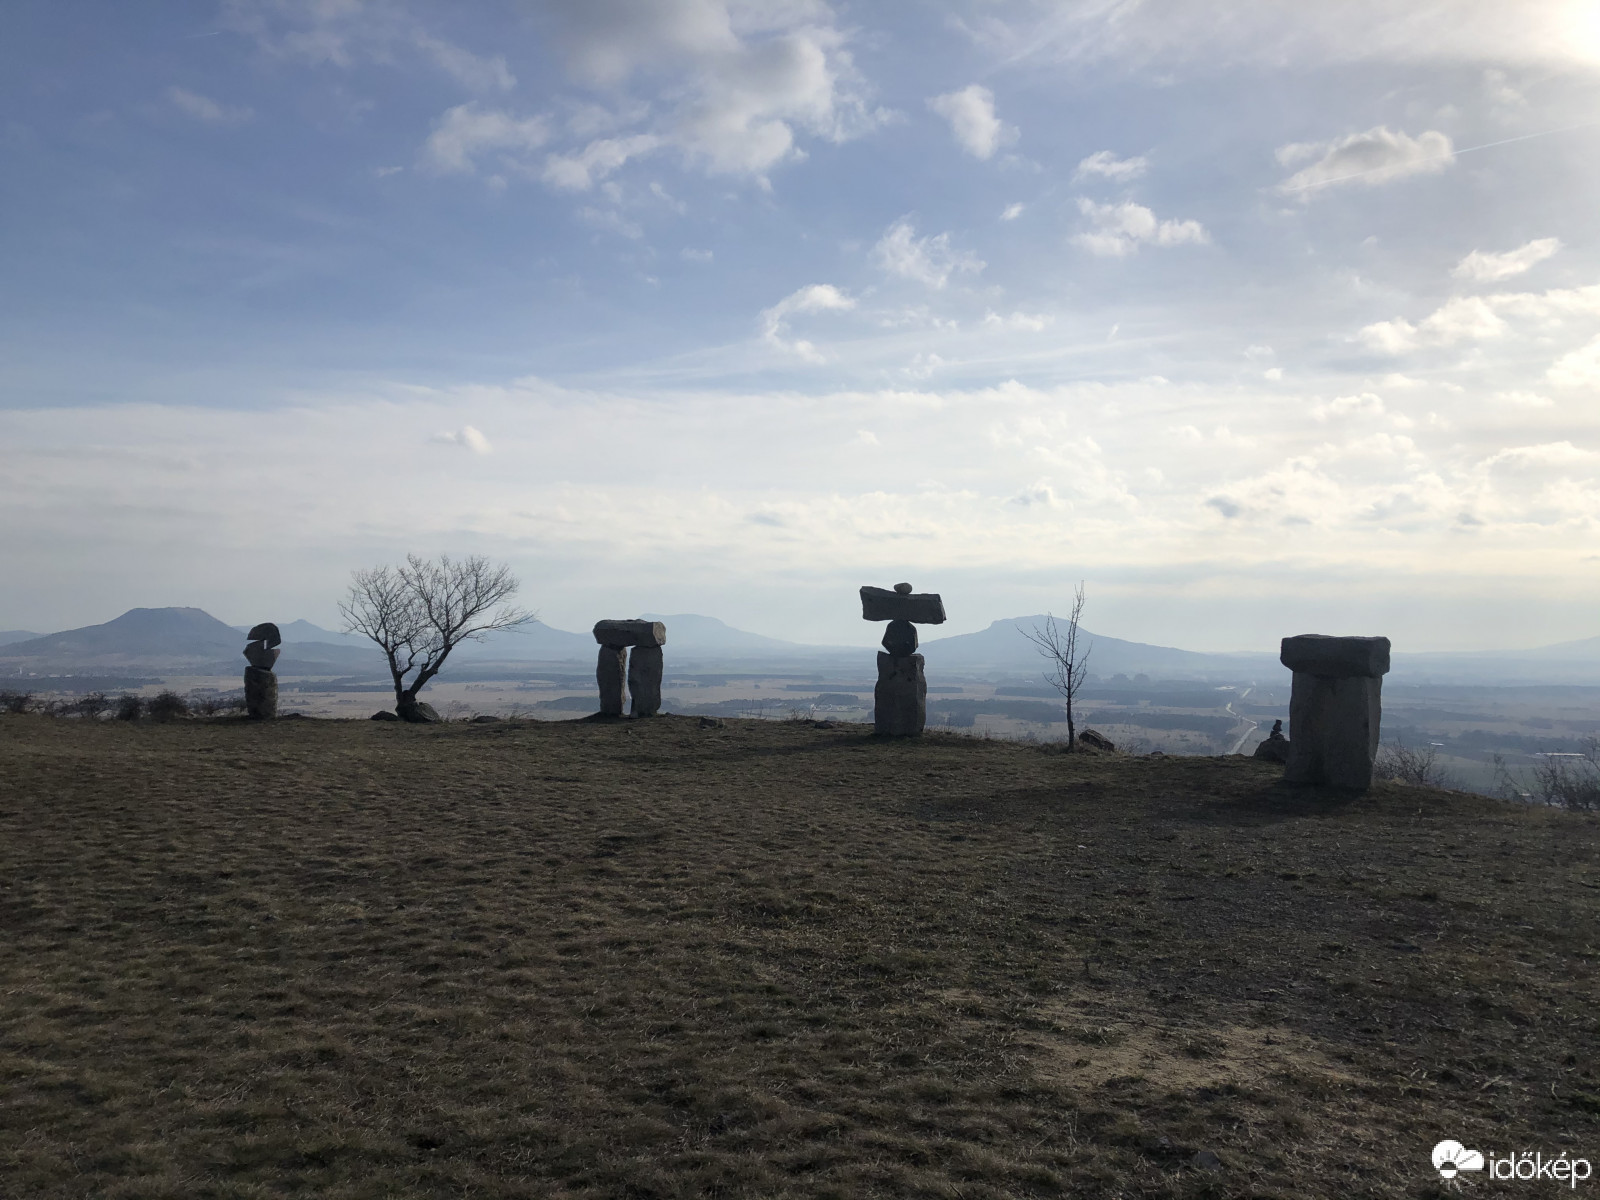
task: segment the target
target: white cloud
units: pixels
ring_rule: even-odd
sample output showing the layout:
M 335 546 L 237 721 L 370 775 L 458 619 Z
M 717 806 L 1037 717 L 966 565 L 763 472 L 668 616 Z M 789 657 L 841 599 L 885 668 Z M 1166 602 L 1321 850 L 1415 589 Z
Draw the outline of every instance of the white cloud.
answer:
M 1385 414 L 1386 410 L 1384 402 L 1378 395 L 1371 392 L 1339 397 L 1331 401 L 1314 405 L 1311 411 L 1314 418 L 1319 421 L 1325 421 L 1332 417 L 1343 417 L 1357 415 L 1380 416 Z
M 1575 446 L 1569 439 L 1560 441 L 1505 449 L 1483 460 L 1480 466 L 1486 469 L 1501 467 L 1524 470 L 1560 469 L 1594 463 L 1600 456 L 1593 451 Z
M 1115 204 L 1100 204 L 1081 196 L 1078 201 L 1079 211 L 1091 221 L 1092 228 L 1073 237 L 1072 242 L 1097 255 L 1118 257 L 1135 253 L 1141 244 L 1168 247 L 1187 243 L 1204 244 L 1210 241 L 1209 235 L 1199 222 L 1192 220 L 1159 220 L 1149 208 L 1127 201 Z
M 505 111 L 480 109 L 474 102 L 448 109 L 438 120 L 423 149 L 423 162 L 439 173 L 470 173 L 476 170 L 476 158 L 481 155 L 497 153 L 519 163 L 525 162 L 523 156 L 545 144 L 550 136 L 549 121 L 541 116 L 518 118 Z
M 952 272 L 980 272 L 986 264 L 969 253 L 950 249 L 948 232 L 919 239 L 911 222 L 905 217 L 893 223 L 874 247 L 874 257 L 880 267 L 888 273 L 919 282 L 936 289 L 945 287 Z
M 549 185 L 564 190 L 588 190 L 597 182 L 618 169 L 631 159 L 651 152 L 661 145 L 660 139 L 651 134 L 638 134 L 625 137 L 600 139 L 591 142 L 579 153 L 571 155 L 549 155 L 542 173 L 543 180 Z
M 614 92 L 639 72 L 648 71 L 658 92 L 651 132 L 715 174 L 762 176 L 770 168 L 799 155 L 796 136 L 803 133 L 839 143 L 882 125 L 892 114 L 868 105 L 866 88 L 826 5 L 800 1 L 765 7 L 721 0 L 660 0 L 645 5 L 614 0 L 556 0 L 545 8 L 554 21 L 569 71 L 584 83 Z
M 1006 502 L 1010 505 L 1021 507 L 1039 507 L 1049 509 L 1058 509 L 1064 507 L 1064 503 L 1057 495 L 1053 487 L 1045 481 L 1039 481 L 1015 494 Z
M 1563 355 L 1547 370 L 1547 378 L 1559 387 L 1600 389 L 1600 337 L 1596 337 L 1585 346 Z
M 429 439 L 431 442 L 458 446 L 466 449 L 477 455 L 486 455 L 492 452 L 492 446 L 483 433 L 473 426 L 465 425 L 459 430 L 438 433 Z
M 1574 289 L 1554 289 L 1541 293 L 1493 293 L 1480 296 L 1452 297 L 1418 324 L 1401 317 L 1371 324 L 1361 329 L 1356 338 L 1373 351 L 1398 356 L 1428 346 L 1448 346 L 1464 341 L 1481 341 L 1503 336 L 1512 329 L 1509 318 L 1534 324 L 1542 333 L 1559 333 L 1571 317 L 1600 317 L 1600 284 Z
M 1286 194 L 1307 194 L 1323 186 L 1347 182 L 1375 186 L 1410 175 L 1443 171 L 1453 161 L 1454 151 L 1450 137 L 1438 131 L 1426 131 L 1416 137 L 1381 126 L 1327 142 L 1289 144 L 1275 152 L 1279 164 L 1288 167 L 1304 161 L 1310 163 L 1282 182 L 1277 190 Z
M 1475 250 L 1468 254 L 1452 271 L 1453 277 L 1482 282 L 1495 282 L 1523 273 L 1556 254 L 1562 248 L 1559 239 L 1552 237 L 1530 241 L 1515 250 L 1497 254 Z
M 435 62 L 440 69 L 471 90 L 480 92 L 509 91 L 515 87 L 516 81 L 503 56 L 480 57 L 458 46 L 419 30 L 413 34 L 413 44 Z
M 988 311 L 982 323 L 990 328 L 1005 328 L 1029 332 L 1042 332 L 1054 319 L 1048 314 L 1027 314 L 1016 310 L 1008 316 L 1003 316 L 993 311 Z
M 791 315 L 835 311 L 847 311 L 856 308 L 856 301 L 831 284 L 814 284 L 800 288 L 761 313 L 762 337 L 768 344 L 811 362 L 823 362 L 823 356 L 811 342 L 801 339 L 790 340 L 788 319 Z
M 685 247 L 680 252 L 680 256 L 684 261 L 703 264 L 712 262 L 714 258 L 714 251 L 707 249 Z
M 1099 176 L 1121 184 L 1143 175 L 1148 167 L 1148 160 L 1142 156 L 1120 159 L 1111 151 L 1103 150 L 1087 156 L 1079 162 L 1074 173 L 1074 180 L 1080 180 L 1090 176 Z
M 1016 219 L 1021 216 L 1025 208 L 1024 204 L 1020 202 L 1009 204 L 1002 212 L 999 218 L 1003 221 L 1011 221 Z
M 988 160 L 997 149 L 1016 140 L 1018 130 L 1005 124 L 996 116 L 993 91 L 980 85 L 974 84 L 959 90 L 928 99 L 928 107 L 949 122 L 953 136 L 966 152 L 981 160 Z
M 1498 392 L 1493 398 L 1514 407 L 1530 409 L 1549 408 L 1554 406 L 1554 401 L 1546 397 L 1533 392 L 1518 390 Z
M 167 89 L 167 97 L 175 107 L 190 117 L 210 124 L 236 124 L 250 119 L 253 115 L 253 110 L 247 107 L 232 107 L 223 105 L 203 95 L 173 85 Z

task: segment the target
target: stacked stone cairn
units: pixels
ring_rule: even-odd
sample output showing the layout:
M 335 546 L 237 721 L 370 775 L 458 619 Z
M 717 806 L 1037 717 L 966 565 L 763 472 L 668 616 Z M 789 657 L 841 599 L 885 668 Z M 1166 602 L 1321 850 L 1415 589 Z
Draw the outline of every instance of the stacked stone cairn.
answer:
M 1282 639 L 1280 661 L 1293 672 L 1290 706 L 1290 740 L 1284 779 L 1288 782 L 1364 790 L 1370 786 L 1380 737 L 1382 676 L 1390 670 L 1390 640 L 1383 637 L 1337 637 L 1307 634 Z
M 864 620 L 889 622 L 882 643 L 886 651 L 877 654 L 878 678 L 875 688 L 875 732 L 881 736 L 908 737 L 921 735 L 926 723 L 926 684 L 923 655 L 915 653 L 919 643 L 916 624 L 941 624 L 947 619 L 940 594 L 914 594 L 910 583 L 898 583 L 892 591 L 868 586 L 860 588 Z
M 265 622 L 253 626 L 247 634 L 248 643 L 243 652 L 249 664 L 244 674 L 244 686 L 246 713 L 249 718 L 257 720 L 270 720 L 276 717 L 278 693 L 276 676 L 272 669 L 280 655 L 281 635 L 275 623 Z
M 602 715 L 620 717 L 624 710 L 624 681 L 627 696 L 631 698 L 631 716 L 647 717 L 659 714 L 663 673 L 663 647 L 666 639 L 664 623 L 641 620 L 601 620 L 592 631 L 599 646 L 597 677 Z

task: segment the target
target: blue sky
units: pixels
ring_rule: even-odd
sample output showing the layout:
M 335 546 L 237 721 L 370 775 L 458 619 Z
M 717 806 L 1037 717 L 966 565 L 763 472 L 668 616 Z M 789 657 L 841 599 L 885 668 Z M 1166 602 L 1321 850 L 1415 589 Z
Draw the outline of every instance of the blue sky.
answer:
M 1286 632 L 1386 633 L 1411 650 L 1526 645 L 1600 634 L 1593 598 L 1600 575 L 1600 5 L 1593 3 L 1352 3 L 988 0 L 869 6 L 801 0 L 548 0 L 471 5 L 327 0 L 62 5 L 18 0 L 0 16 L 0 556 L 0 627 L 51 629 L 106 619 L 132 605 L 198 604 L 233 622 L 305 616 L 330 624 L 350 570 L 418 552 L 481 552 L 513 564 L 545 620 L 568 629 L 639 611 L 702 611 L 769 635 L 870 644 L 853 589 L 903 579 L 944 593 L 954 632 L 1064 604 L 1083 578 L 1096 631 L 1200 649 L 1269 648 Z

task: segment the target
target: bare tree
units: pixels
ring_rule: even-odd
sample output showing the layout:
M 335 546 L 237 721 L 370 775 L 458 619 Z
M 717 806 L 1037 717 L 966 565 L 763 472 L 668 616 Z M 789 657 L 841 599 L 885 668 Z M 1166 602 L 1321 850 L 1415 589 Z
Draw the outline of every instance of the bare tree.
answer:
M 1044 678 L 1064 698 L 1068 732 L 1068 750 L 1075 750 L 1076 736 L 1073 703 L 1087 677 L 1087 665 L 1092 645 L 1079 652 L 1080 620 L 1085 601 L 1084 587 L 1081 581 L 1075 589 L 1072 609 L 1064 623 L 1058 623 L 1052 614 L 1047 613 L 1044 624 L 1031 630 L 1018 630 L 1034 645 L 1047 662 Z
M 506 566 L 495 567 L 481 555 L 455 561 L 445 554 L 434 563 L 411 554 L 403 566 L 356 570 L 347 598 L 339 604 L 347 632 L 359 632 L 374 641 L 385 653 L 395 688 L 397 716 L 412 722 L 430 719 L 416 699 L 418 692 L 439 673 L 452 650 L 463 641 L 480 639 L 489 632 L 513 628 L 534 619 L 534 613 L 502 603 L 518 592 L 519 584 Z

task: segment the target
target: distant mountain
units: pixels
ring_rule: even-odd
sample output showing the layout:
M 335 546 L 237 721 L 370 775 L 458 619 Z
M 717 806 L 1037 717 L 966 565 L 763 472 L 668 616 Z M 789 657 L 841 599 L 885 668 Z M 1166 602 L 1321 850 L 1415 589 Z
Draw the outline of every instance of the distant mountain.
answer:
M 661 615 L 645 614 L 643 619 L 663 622 L 667 629 L 667 646 L 670 652 L 742 657 L 801 658 L 850 652 L 850 648 L 794 642 L 739 630 L 716 618 L 694 614 Z
M 1103 678 L 1116 674 L 1145 674 L 1164 679 L 1212 679 L 1235 680 L 1256 678 L 1283 671 L 1275 654 L 1209 654 L 1122 640 L 1080 629 L 1080 642 L 1090 648 L 1089 672 Z M 928 670 L 978 670 L 1036 674 L 1044 669 L 1044 661 L 1022 632 L 1044 625 L 1044 614 L 996 621 L 980 632 L 923 641 L 918 650 L 926 656 Z
M 487 634 L 481 641 L 465 641 L 453 652 L 449 661 L 540 662 L 592 662 L 596 653 L 596 645 L 590 633 L 574 633 L 554 628 L 539 621 L 532 621 L 521 627 Z
M 238 631 L 197 608 L 135 608 L 104 624 L 69 630 L 7 645 L 1 658 L 70 660 L 76 665 L 124 665 L 158 659 L 195 663 L 227 655 L 239 656 L 243 643 Z
M 6 645 L 18 642 L 34 640 L 44 636 L 36 632 L 17 630 L 11 631 L 0 631 L 0 646 Z
M 137 668 L 148 672 L 243 673 L 244 630 L 225 624 L 198 608 L 133 609 L 108 622 L 0 646 L 0 671 L 49 673 L 80 670 Z M 297 625 L 324 636 L 333 636 L 305 621 L 283 628 L 286 640 L 276 669 L 280 675 L 309 674 L 340 674 L 382 670 L 382 657 L 369 645 L 298 640 L 287 631 Z

